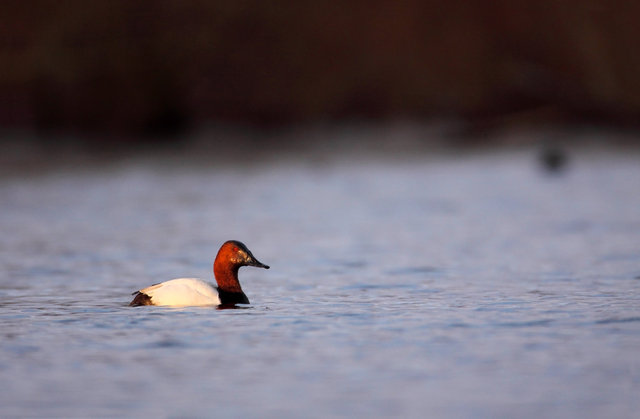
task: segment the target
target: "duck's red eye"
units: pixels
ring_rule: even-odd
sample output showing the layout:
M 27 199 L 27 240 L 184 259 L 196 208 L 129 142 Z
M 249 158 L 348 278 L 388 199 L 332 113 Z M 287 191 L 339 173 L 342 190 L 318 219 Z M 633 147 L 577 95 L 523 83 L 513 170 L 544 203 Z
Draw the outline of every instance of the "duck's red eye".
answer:
M 238 247 L 235 247 L 234 245 L 233 250 L 234 252 L 238 252 L 239 251 Z

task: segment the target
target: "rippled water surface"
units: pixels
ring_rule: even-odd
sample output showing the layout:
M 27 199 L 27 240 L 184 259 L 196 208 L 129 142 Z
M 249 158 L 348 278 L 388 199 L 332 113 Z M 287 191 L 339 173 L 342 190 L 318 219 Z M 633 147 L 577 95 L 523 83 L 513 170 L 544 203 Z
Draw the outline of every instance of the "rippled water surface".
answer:
M 342 159 L 310 162 L 278 161 L 244 167 L 173 164 L 171 160 L 135 160 L 97 169 L 59 170 L 35 176 L 10 176 L 0 180 L 0 325 L 0 404 L 3 416 L 83 417 L 96 416 L 225 417 L 552 417 L 633 418 L 640 412 L 640 156 L 626 153 L 576 153 L 567 171 L 554 176 L 539 169 L 531 151 L 460 156 Z M 241 268 L 240 279 L 252 305 L 242 309 L 126 307 L 135 289 L 178 276 L 212 277 L 211 264 L 220 244 L 227 239 L 241 239 L 270 270 Z

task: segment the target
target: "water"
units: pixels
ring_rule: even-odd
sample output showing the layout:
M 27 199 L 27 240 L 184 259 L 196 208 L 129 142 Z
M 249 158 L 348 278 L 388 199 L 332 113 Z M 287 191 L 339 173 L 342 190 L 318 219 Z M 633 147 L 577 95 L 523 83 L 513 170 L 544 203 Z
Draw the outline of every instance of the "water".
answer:
M 229 165 L 184 165 L 167 158 L 127 161 L 94 169 L 58 170 L 38 175 L 5 177 L 0 183 L 0 263 L 3 272 L 0 281 L 0 402 L 3 416 L 81 417 L 112 416 L 209 417 L 563 417 L 637 417 L 640 405 L 640 162 L 638 154 L 576 152 L 567 171 L 554 176 L 539 169 L 531 150 L 461 156 L 417 156 L 393 159 L 349 157 L 314 161 L 277 160 L 240 168 Z M 227 239 L 241 239 L 270 270 L 242 268 L 239 278 L 253 305 L 240 309 L 127 307 L 131 292 L 152 283 L 180 276 L 211 277 L 211 263 L 220 244 Z

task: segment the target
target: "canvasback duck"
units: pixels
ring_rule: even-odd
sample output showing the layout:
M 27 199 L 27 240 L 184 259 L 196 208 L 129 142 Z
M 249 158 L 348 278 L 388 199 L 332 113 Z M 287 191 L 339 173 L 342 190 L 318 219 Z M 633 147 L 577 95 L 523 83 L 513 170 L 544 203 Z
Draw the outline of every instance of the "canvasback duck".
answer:
M 231 240 L 224 243 L 218 252 L 213 265 L 213 271 L 218 286 L 197 278 L 182 278 L 174 279 L 147 287 L 134 292 L 135 297 L 129 305 L 133 306 L 150 305 L 179 307 L 212 305 L 229 307 L 237 304 L 249 304 L 249 300 L 243 291 L 238 280 L 238 269 L 243 266 L 253 266 L 268 269 L 270 267 L 257 260 L 242 242 Z

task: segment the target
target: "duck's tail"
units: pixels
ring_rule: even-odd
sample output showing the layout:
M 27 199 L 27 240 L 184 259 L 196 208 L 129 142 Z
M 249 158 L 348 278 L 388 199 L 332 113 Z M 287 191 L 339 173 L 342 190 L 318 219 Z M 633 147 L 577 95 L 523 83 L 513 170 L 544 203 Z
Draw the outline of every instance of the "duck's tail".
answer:
M 140 291 L 135 292 L 131 294 L 136 296 L 134 298 L 130 303 L 129 306 L 136 306 L 153 305 L 152 300 L 151 302 L 151 297 L 146 294 L 145 294 Z

